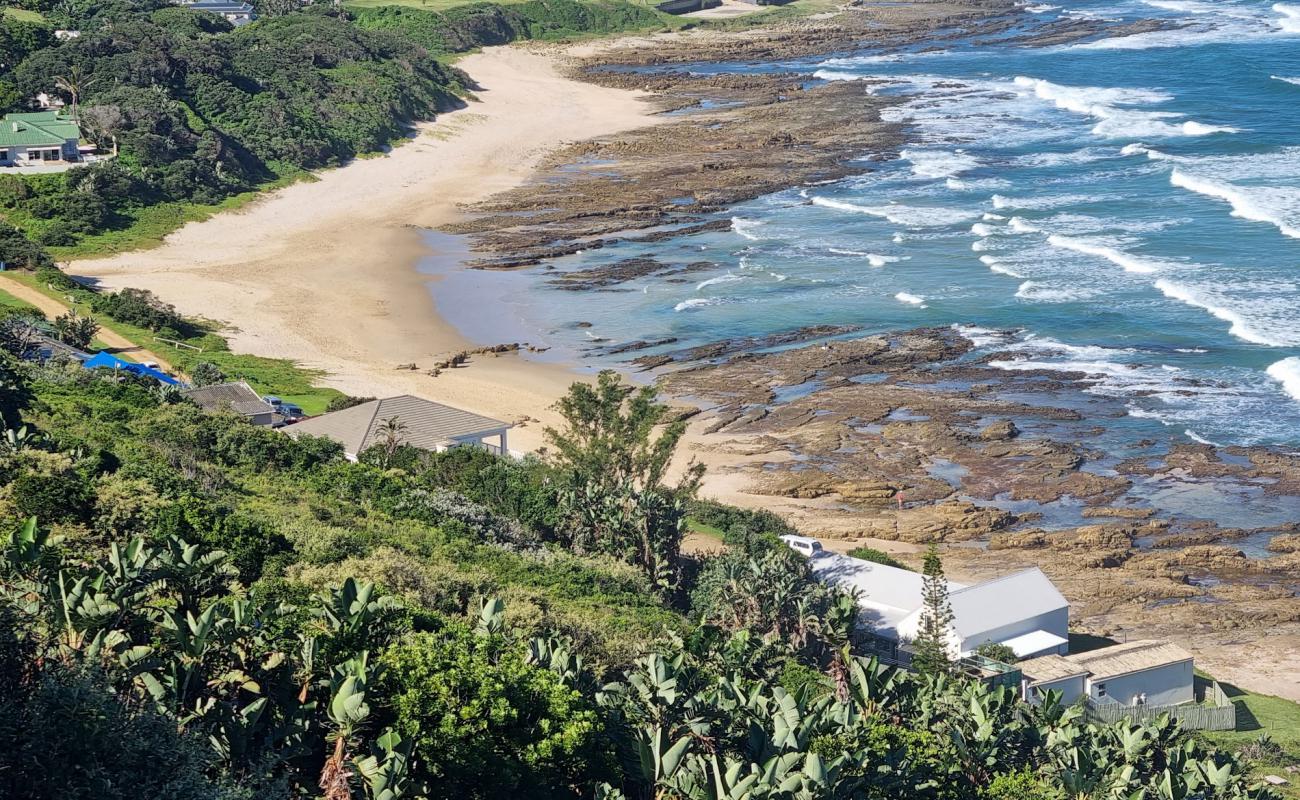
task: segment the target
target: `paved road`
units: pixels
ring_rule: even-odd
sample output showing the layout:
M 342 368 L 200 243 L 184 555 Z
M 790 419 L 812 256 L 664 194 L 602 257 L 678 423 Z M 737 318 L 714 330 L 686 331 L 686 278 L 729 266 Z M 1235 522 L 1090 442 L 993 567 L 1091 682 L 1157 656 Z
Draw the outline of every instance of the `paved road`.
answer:
M 37 308 L 51 320 L 68 312 L 69 306 L 43 293 L 4 275 L 0 275 L 0 289 Z M 178 374 L 169 361 L 150 350 L 139 346 L 114 331 L 101 327 L 96 337 L 119 355 L 138 362 L 155 362 L 165 371 Z

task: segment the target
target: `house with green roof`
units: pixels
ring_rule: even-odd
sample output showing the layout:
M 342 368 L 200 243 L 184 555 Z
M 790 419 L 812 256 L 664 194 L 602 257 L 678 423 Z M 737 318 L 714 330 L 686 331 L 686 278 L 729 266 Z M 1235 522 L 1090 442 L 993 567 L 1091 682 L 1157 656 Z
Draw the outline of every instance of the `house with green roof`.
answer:
M 76 121 L 51 110 L 47 111 L 7 114 L 0 122 L 0 166 L 19 166 L 52 162 L 74 162 L 79 160 L 80 128 Z

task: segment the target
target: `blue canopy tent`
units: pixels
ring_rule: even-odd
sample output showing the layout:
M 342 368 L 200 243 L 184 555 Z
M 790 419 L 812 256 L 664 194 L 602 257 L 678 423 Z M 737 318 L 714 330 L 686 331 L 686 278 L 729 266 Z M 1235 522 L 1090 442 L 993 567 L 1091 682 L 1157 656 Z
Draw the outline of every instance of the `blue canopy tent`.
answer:
M 178 380 L 158 370 L 139 364 L 122 360 L 107 352 L 101 352 L 83 362 L 83 366 L 88 369 L 101 368 L 108 368 L 130 372 L 137 375 L 153 378 L 166 385 L 180 385 Z

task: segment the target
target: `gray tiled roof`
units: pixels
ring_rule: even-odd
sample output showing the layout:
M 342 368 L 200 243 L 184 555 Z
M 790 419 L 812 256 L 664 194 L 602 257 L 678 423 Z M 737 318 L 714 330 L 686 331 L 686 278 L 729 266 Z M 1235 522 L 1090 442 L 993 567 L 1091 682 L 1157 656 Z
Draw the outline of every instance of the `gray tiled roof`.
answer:
M 201 407 L 210 411 L 229 410 L 244 416 L 252 416 L 271 413 L 275 410 L 268 404 L 245 382 L 234 382 L 207 386 L 186 390 L 182 392 Z
M 323 436 L 340 442 L 348 454 L 357 455 L 383 438 L 380 431 L 389 419 L 396 418 L 404 427 L 401 437 L 402 443 L 424 449 L 433 450 L 454 440 L 484 435 L 511 427 L 508 423 L 409 395 L 401 395 L 367 402 L 347 409 L 318 416 L 298 423 L 286 431 L 294 435 L 308 435 Z

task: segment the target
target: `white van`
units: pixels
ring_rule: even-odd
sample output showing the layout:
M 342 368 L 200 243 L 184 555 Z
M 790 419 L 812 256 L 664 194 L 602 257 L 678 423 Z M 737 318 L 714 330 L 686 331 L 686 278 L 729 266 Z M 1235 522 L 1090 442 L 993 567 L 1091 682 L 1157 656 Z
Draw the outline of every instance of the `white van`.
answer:
M 813 557 L 825 551 L 818 540 L 812 538 L 794 535 L 783 535 L 779 537 L 792 549 L 796 552 L 806 557 Z

